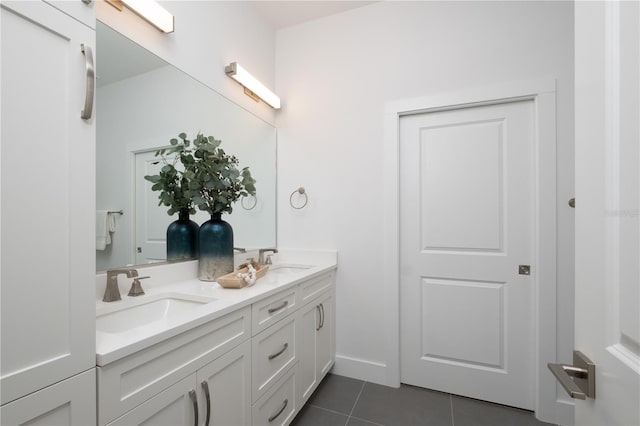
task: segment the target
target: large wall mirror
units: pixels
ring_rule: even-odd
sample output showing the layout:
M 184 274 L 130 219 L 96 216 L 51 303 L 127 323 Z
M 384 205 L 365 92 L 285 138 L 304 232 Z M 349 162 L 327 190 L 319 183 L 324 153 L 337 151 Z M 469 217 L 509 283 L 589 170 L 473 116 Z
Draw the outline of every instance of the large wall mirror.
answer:
M 221 140 L 224 151 L 239 157 L 240 167 L 249 166 L 256 183 L 257 192 L 256 197 L 234 204 L 233 214 L 222 217 L 234 227 L 234 246 L 246 248 L 271 247 L 276 245 L 276 129 L 272 126 L 156 56 L 99 21 L 97 28 L 97 174 L 97 210 L 115 212 L 115 231 L 110 235 L 111 241 L 103 250 L 96 250 L 96 265 L 98 271 L 121 266 L 141 264 L 165 260 L 166 252 L 165 240 L 167 225 L 178 218 L 168 216 L 166 207 L 158 205 L 158 194 L 150 190 L 150 183 L 144 180 L 144 175 L 158 173 L 156 150 L 168 146 L 169 140 L 184 131 L 190 138 L 201 132 Z M 200 224 L 210 218 L 205 212 L 199 212 L 193 219 Z

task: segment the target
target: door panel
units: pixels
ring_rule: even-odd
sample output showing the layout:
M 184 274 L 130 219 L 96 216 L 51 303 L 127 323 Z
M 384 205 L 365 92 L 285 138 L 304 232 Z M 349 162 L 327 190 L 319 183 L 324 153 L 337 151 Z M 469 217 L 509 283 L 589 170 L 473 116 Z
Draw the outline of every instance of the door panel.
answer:
M 533 329 L 532 311 L 533 287 L 531 276 L 519 274 L 519 264 L 532 266 L 533 258 L 533 101 L 516 102 L 419 114 L 400 118 L 401 244 L 401 382 L 529 409 L 534 408 Z
M 503 168 L 502 142 L 503 124 L 501 120 L 486 122 L 463 122 L 420 129 L 421 193 L 421 212 L 422 246 L 423 250 L 442 250 L 490 252 L 503 251 L 503 222 L 502 218 L 503 200 Z
M 636 2 L 612 2 L 575 2 L 576 56 L 575 72 L 576 138 L 576 329 L 575 346 L 596 364 L 596 398 L 576 402 L 576 425 L 640 425 L 640 302 L 640 151 L 639 147 L 640 133 L 640 78 L 640 4 Z

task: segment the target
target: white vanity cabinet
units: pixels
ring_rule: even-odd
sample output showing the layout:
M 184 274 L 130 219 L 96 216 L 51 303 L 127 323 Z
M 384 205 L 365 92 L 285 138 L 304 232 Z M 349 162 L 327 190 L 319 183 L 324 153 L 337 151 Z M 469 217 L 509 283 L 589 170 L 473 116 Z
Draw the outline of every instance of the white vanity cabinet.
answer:
M 195 410 L 191 400 L 182 394 L 193 390 L 196 399 L 198 418 L 206 418 L 208 400 L 210 408 L 211 425 L 225 425 L 225 421 L 242 421 L 239 425 L 250 425 L 251 384 L 250 307 L 244 307 L 215 320 L 201 325 L 169 339 L 104 366 L 98 366 L 98 424 L 131 425 L 141 424 L 154 417 L 156 423 L 169 425 L 178 412 L 193 420 L 183 424 L 195 424 Z M 170 400 L 173 408 L 165 412 L 158 400 Z M 171 387 L 193 375 L 186 386 Z M 207 399 L 204 381 L 210 393 Z M 161 421 L 167 415 L 167 422 Z
M 269 284 L 264 284 L 265 296 L 254 295 L 244 303 L 226 308 L 229 313 L 111 362 L 98 366 L 98 426 L 142 425 L 269 426 L 289 424 L 302 406 L 303 398 L 307 398 L 333 365 L 335 354 L 335 328 L 334 323 L 335 273 L 331 270 L 309 279 L 283 286 L 281 291 L 269 291 Z
M 95 289 L 92 284 L 95 280 L 95 124 L 93 118 L 82 119 L 81 110 L 87 112 L 94 104 L 90 94 L 93 84 L 89 65 L 95 45 L 95 31 L 70 15 L 42 1 L 2 1 L 0 5 L 1 55 L 1 148 L 0 152 L 1 214 L 0 286 L 1 368 L 0 388 L 3 425 L 29 422 L 29 415 L 47 423 L 40 416 L 46 408 L 59 405 L 71 413 L 54 424 L 95 424 L 95 412 L 88 416 L 76 405 L 95 400 Z M 77 0 L 76 8 L 95 18 L 93 7 Z M 19 406 L 28 407 L 20 421 L 9 413 Z
M 148 424 L 153 425 L 186 425 L 227 426 L 231 425 L 246 426 L 251 425 L 250 398 L 250 342 L 247 341 L 219 358 L 167 388 L 114 421 L 109 423 L 109 426 L 123 426 Z

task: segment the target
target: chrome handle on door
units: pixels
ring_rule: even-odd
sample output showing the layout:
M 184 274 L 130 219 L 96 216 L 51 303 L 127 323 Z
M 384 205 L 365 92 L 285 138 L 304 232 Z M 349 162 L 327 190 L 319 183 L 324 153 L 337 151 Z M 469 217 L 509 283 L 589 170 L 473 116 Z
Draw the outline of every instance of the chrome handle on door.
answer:
M 81 52 L 85 55 L 86 71 L 86 91 L 84 108 L 81 112 L 81 118 L 86 120 L 91 118 L 94 100 L 95 80 L 95 71 L 92 51 L 90 47 L 83 44 L 81 44 Z
M 283 402 L 282 406 L 277 413 L 274 414 L 268 418 L 268 422 L 270 423 L 272 422 L 284 411 L 288 404 L 288 399 L 285 399 Z
M 276 353 L 268 356 L 268 360 L 272 360 L 276 358 L 285 352 L 288 347 L 288 343 L 285 343 L 282 349 Z
M 548 367 L 563 387 L 572 398 L 585 400 L 587 397 L 595 399 L 595 365 L 592 361 L 579 351 L 574 351 L 573 361 L 574 365 L 556 364 L 548 363 Z
M 209 426 L 211 413 L 211 405 L 210 394 L 209 390 L 208 383 L 207 381 L 202 381 L 201 385 L 204 391 L 206 400 L 206 417 L 205 426 Z
M 325 318 L 324 307 L 323 303 L 320 304 L 321 312 L 321 319 L 320 328 L 323 328 L 324 326 Z
M 274 308 L 272 308 L 268 309 L 268 313 L 271 314 L 285 308 L 288 304 L 288 301 L 285 300 L 282 304 Z
M 189 391 L 189 395 L 193 405 L 194 413 L 194 426 L 198 426 L 199 422 L 198 415 L 198 405 L 196 391 L 193 389 Z

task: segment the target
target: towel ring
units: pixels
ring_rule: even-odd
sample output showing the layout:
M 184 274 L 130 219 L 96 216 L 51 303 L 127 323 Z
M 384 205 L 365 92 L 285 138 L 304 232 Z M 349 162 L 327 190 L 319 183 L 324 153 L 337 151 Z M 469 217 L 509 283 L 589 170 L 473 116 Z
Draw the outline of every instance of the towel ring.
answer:
M 307 205 L 308 201 L 308 196 L 304 188 L 303 187 L 299 187 L 299 188 L 291 193 L 290 198 L 290 205 L 295 209 L 301 209 L 305 207 Z M 293 196 L 297 193 L 302 196 L 304 196 L 304 203 L 300 205 L 296 206 L 293 201 Z
M 257 197 L 254 196 L 256 195 L 251 195 L 251 196 L 253 199 L 253 203 L 249 208 L 246 204 L 245 206 L 245 200 L 249 197 L 247 196 L 243 197 L 241 200 L 241 206 L 246 210 L 251 210 L 255 208 L 257 204 Z

